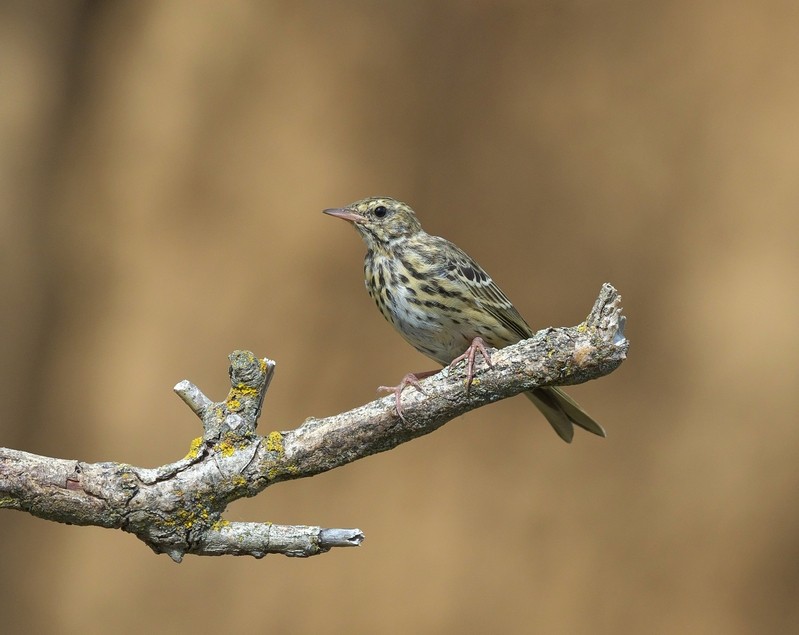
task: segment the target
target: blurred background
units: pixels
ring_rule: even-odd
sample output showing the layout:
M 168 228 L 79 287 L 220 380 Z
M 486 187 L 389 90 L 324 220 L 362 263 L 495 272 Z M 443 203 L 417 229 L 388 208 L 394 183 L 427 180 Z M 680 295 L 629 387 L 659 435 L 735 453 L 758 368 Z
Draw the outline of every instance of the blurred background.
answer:
M 217 400 L 227 394 L 227 353 L 241 347 L 279 362 L 259 428 L 266 434 L 373 400 L 376 386 L 432 366 L 384 323 L 362 286 L 362 242 L 350 227 L 319 212 L 369 195 L 388 194 L 412 204 L 429 232 L 450 238 L 484 264 L 534 328 L 579 323 L 606 280 L 620 289 L 629 320 L 630 358 L 614 375 L 569 390 L 609 431 L 606 441 L 578 431 L 573 446 L 564 445 L 525 399 L 512 399 L 471 413 L 424 438 L 315 478 L 280 485 L 230 508 L 229 519 L 361 528 L 368 538 L 360 550 L 337 550 L 310 560 L 188 557 L 180 566 L 121 532 L 59 525 L 11 511 L 0 511 L 3 631 L 9 633 L 271 632 L 286 633 L 785 633 L 799 628 L 799 451 L 797 239 L 799 200 L 799 4 L 777 0 L 471 2 L 255 1 L 17 2 L 0 4 L 0 380 L 0 445 L 51 456 L 154 466 L 182 458 L 201 426 L 170 388 L 187 377 Z

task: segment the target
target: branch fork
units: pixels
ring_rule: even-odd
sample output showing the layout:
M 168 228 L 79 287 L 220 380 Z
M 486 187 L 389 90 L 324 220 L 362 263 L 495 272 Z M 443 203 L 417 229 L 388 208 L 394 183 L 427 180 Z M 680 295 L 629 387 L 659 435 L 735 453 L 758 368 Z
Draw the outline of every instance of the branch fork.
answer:
M 313 526 L 227 521 L 222 515 L 228 504 L 240 498 L 253 496 L 277 482 L 312 476 L 393 447 L 430 432 L 467 411 L 539 386 L 581 383 L 610 373 L 624 361 L 629 344 L 624 335 L 625 322 L 618 292 L 606 283 L 585 322 L 575 327 L 543 329 L 529 339 L 492 353 L 492 368 L 480 362 L 476 367 L 476 378 L 467 393 L 458 370 L 447 369 L 421 382 L 424 392 L 405 393 L 404 421 L 396 414 L 394 397 L 385 397 L 346 412 L 322 419 L 310 418 L 296 429 L 257 435 L 256 428 L 265 395 L 275 371 L 275 362 L 238 350 L 229 355 L 231 388 L 226 400 L 214 403 L 187 379 L 173 389 L 202 422 L 203 434 L 193 441 L 186 458 L 157 468 L 142 468 L 114 462 L 92 463 L 45 457 L 0 447 L 0 508 L 15 509 L 58 522 L 116 528 L 134 534 L 157 553 L 166 553 L 177 563 L 186 555 L 248 555 L 259 558 L 269 553 L 303 557 L 320 554 L 336 547 L 359 546 L 365 537 L 359 529 L 332 529 Z

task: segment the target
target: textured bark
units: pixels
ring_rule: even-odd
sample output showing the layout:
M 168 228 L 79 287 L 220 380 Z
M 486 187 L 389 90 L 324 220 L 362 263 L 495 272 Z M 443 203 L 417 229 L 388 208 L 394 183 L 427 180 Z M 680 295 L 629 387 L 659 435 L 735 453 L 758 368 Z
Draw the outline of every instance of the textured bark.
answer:
M 492 353 L 492 369 L 483 362 L 477 364 L 475 380 L 467 394 L 462 366 L 444 370 L 421 383 L 424 393 L 411 389 L 403 393 L 404 421 L 396 414 L 393 395 L 328 418 L 310 418 L 294 430 L 257 435 L 256 427 L 265 394 L 275 370 L 275 363 L 242 350 L 230 354 L 231 391 L 224 402 L 214 403 L 189 381 L 181 381 L 174 390 L 203 422 L 204 435 L 194 441 L 186 458 L 152 470 L 114 462 L 94 463 L 44 457 L 12 449 L 0 449 L 0 507 L 25 511 L 52 521 L 121 529 L 137 536 L 154 550 L 180 561 L 185 554 L 265 556 L 268 552 L 301 557 L 323 553 L 334 547 L 359 545 L 365 537 L 360 530 L 225 521 L 222 515 L 230 501 L 255 495 L 276 482 L 311 476 L 391 448 L 431 432 L 462 413 L 539 386 L 577 384 L 609 374 L 624 361 L 628 347 L 618 292 L 606 283 L 586 321 L 577 326 L 539 330 L 532 338 Z

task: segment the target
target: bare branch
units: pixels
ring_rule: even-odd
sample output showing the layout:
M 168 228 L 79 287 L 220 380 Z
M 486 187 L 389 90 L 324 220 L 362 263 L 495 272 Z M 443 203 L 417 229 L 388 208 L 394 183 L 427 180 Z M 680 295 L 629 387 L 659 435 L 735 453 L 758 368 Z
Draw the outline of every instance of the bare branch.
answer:
M 13 449 L 0 449 L 0 507 L 25 511 L 42 518 L 67 523 L 121 529 L 137 536 L 154 550 L 180 561 L 185 554 L 262 556 L 271 553 L 305 557 L 322 553 L 334 547 L 357 546 L 365 538 L 360 530 L 225 521 L 222 515 L 230 501 L 255 495 L 276 482 L 312 476 L 395 446 L 431 432 L 462 413 L 539 386 L 576 384 L 608 374 L 622 363 L 628 349 L 619 295 L 611 285 L 605 284 L 586 321 L 576 327 L 543 329 L 529 339 L 492 353 L 493 369 L 479 363 L 471 390 L 466 394 L 463 369 L 445 369 L 421 383 L 424 392 L 407 391 L 403 395 L 405 422 L 396 415 L 393 396 L 382 398 L 345 413 L 321 419 L 311 418 L 294 430 L 256 435 L 256 427 L 265 394 L 275 370 L 275 362 L 241 350 L 230 354 L 231 389 L 225 401 L 214 403 L 189 381 L 181 381 L 174 390 L 202 421 L 204 436 L 195 439 L 187 456 L 172 464 L 150 469 L 110 462 L 93 464 L 39 456 Z

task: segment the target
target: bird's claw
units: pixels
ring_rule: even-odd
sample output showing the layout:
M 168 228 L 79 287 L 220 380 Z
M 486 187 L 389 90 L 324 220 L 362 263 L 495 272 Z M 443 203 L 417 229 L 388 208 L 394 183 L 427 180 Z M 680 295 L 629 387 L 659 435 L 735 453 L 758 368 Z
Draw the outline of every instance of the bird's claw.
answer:
M 465 360 L 467 361 L 466 374 L 466 393 L 468 394 L 474 378 L 474 367 L 476 354 L 479 352 L 488 366 L 493 368 L 489 353 L 484 341 L 481 337 L 475 337 L 465 352 L 451 361 L 448 367 L 452 367 L 459 362 Z
M 403 422 L 406 422 L 401 403 L 401 393 L 406 387 L 411 386 L 423 394 L 426 394 L 419 381 L 421 379 L 436 373 L 437 371 L 429 371 L 420 373 L 409 373 L 404 376 L 398 385 L 394 386 L 379 386 L 377 391 L 382 391 L 393 392 L 395 397 L 395 407 L 398 415 Z

